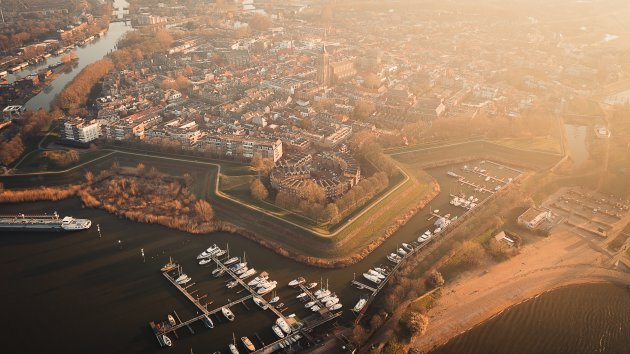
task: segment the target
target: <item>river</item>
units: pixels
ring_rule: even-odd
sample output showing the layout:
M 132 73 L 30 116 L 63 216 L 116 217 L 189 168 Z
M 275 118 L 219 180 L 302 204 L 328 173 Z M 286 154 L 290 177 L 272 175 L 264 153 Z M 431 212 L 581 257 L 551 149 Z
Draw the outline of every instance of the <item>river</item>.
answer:
M 462 353 L 478 354 L 487 353 L 558 353 L 576 354 L 583 353 L 628 353 L 630 340 L 630 287 L 612 284 L 588 284 L 567 287 L 546 293 L 509 309 L 490 320 L 455 338 L 431 354 Z
M 48 110 L 55 98 L 71 80 L 87 66 L 101 59 L 116 48 L 117 43 L 120 38 L 132 28 L 124 22 L 115 22 L 110 24 L 109 28 L 104 37 L 98 38 L 88 44 L 84 47 L 76 47 L 76 53 L 79 59 L 75 65 L 71 66 L 69 70 L 65 70 L 48 86 L 41 92 L 26 102 L 25 107 L 32 110 L 44 109 Z M 63 55 L 52 57 L 45 61 L 34 66 L 29 66 L 28 69 L 17 73 L 8 75 L 7 80 L 12 82 L 19 78 L 32 74 L 36 74 L 41 69 L 50 65 L 59 63 Z M 114 0 L 114 7 L 117 9 L 129 6 L 127 2 L 123 0 Z M 113 12 L 115 16 L 118 17 L 127 12 L 121 10 Z
M 331 290 L 338 294 L 345 309 L 344 322 L 353 318 L 350 311 L 363 292 L 348 285 L 354 275 L 362 279 L 361 274 L 372 267 L 389 262 L 384 257 L 405 242 L 415 240 L 434 220 L 427 221 L 428 208 L 419 213 L 365 260 L 344 269 L 324 270 L 294 262 L 239 236 L 220 233 L 194 236 L 155 225 L 140 224 L 122 219 L 101 210 L 82 208 L 77 198 L 58 202 L 49 202 L 0 205 L 0 214 L 21 212 L 28 213 L 58 210 L 61 214 L 88 218 L 101 227 L 103 237 L 99 238 L 96 228 L 68 234 L 5 233 L 0 240 L 0 263 L 6 270 L 0 277 L 3 291 L 2 302 L 14 304 L 4 311 L 13 324 L 4 332 L 10 340 L 5 343 L 5 349 L 23 353 L 37 352 L 45 348 L 55 348 L 67 353 L 82 352 L 102 353 L 121 352 L 149 353 L 161 351 L 148 326 L 149 321 L 162 319 L 175 309 L 182 319 L 195 316 L 195 308 L 161 276 L 159 269 L 171 256 L 182 265 L 184 270 L 195 282 L 194 288 L 214 302 L 209 307 L 214 308 L 244 296 L 224 287 L 224 279 L 215 279 L 210 276 L 211 267 L 202 267 L 197 264 L 196 255 L 213 243 L 223 247 L 228 243 L 232 255 L 241 255 L 246 252 L 248 262 L 259 271 L 266 270 L 280 283 L 276 293 L 289 308 L 285 314 L 295 313 L 302 318 L 310 314 L 296 298 L 297 292 L 285 285 L 292 279 L 301 275 L 312 281 L 328 280 Z M 258 310 L 250 301 L 250 311 L 240 304 L 233 307 L 237 319 L 231 323 L 224 321 L 211 330 L 205 330 L 201 324 L 193 324 L 197 334 L 193 336 L 180 331 L 184 338 L 175 342 L 176 351 L 212 352 L 226 349 L 234 332 L 237 337 L 258 333 L 267 343 L 275 337 L 270 327 L 274 320 L 271 312 Z M 447 176 L 448 166 L 430 170 L 442 185 L 444 192 L 432 201 L 430 208 L 460 216 L 464 210 L 449 206 L 449 191 L 470 193 L 469 189 L 454 183 L 455 179 Z M 514 171 L 497 168 L 495 175 L 515 177 Z M 170 166 L 170 171 L 186 171 L 180 166 Z M 145 254 L 145 262 L 141 256 L 141 248 Z M 152 161 L 145 160 L 148 169 Z M 44 179 L 27 183 L 50 181 Z M 121 239 L 122 249 L 117 246 Z

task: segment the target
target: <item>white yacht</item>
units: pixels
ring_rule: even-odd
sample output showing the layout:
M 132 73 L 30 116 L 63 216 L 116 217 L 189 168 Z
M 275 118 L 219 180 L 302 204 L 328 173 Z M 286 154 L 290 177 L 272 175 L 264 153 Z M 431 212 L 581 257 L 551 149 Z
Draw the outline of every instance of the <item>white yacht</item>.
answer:
M 303 292 L 299 294 L 296 298 L 301 300 L 306 298 L 307 297 L 307 293 L 305 292 Z
M 284 338 L 285 336 L 285 335 L 281 328 L 276 325 L 273 325 L 272 328 L 276 335 L 280 338 Z
M 279 317 L 276 321 L 276 325 L 280 327 L 284 333 L 289 334 L 291 333 L 291 328 L 283 318 Z
M 311 307 L 311 310 L 314 312 L 316 312 L 320 310 L 320 307 L 317 305 L 315 305 Z
M 320 294 L 316 296 L 318 300 L 319 299 L 322 299 L 327 297 L 330 296 L 331 292 L 328 290 L 323 290 Z
M 268 307 L 260 297 L 254 296 L 252 299 L 254 303 L 260 307 L 261 309 L 266 310 L 268 309 Z
M 179 285 L 183 285 L 191 281 L 192 279 L 188 276 L 186 274 L 182 274 L 176 279 L 176 283 Z
M 234 272 L 236 275 L 240 275 L 248 271 L 250 269 L 246 266 L 245 266 L 243 267 L 242 267 L 234 271 Z
M 210 257 L 216 253 L 220 250 L 216 245 L 217 244 L 213 244 L 212 246 L 207 249 L 197 256 L 197 259 L 207 258 Z
M 298 277 L 290 282 L 289 283 L 288 285 L 294 287 L 298 286 L 299 285 L 304 283 L 305 281 L 306 280 L 302 277 Z
M 329 309 L 330 311 L 334 311 L 338 310 L 342 308 L 342 304 L 340 303 L 338 303 L 336 304 L 330 308 Z
M 410 246 L 410 245 L 406 243 L 402 243 L 402 247 L 406 250 L 410 252 L 414 249 Z
M 359 300 L 353 309 L 353 311 L 357 312 L 361 311 L 366 304 L 367 303 L 367 299 L 363 298 Z
M 328 295 L 330 296 L 325 297 L 320 300 L 323 303 L 325 303 L 337 297 L 338 296 L 332 295 Z
M 316 304 L 316 302 L 315 301 L 311 301 L 305 304 L 305 308 L 309 308 Z
M 162 340 L 166 346 L 170 347 L 172 346 L 172 342 L 170 338 L 168 336 L 164 335 L 162 335 Z
M 397 250 L 397 251 L 399 255 L 403 256 L 407 255 L 407 253 L 402 247 Z
M 204 265 L 211 262 L 213 260 L 210 258 L 204 258 L 199 261 L 199 265 Z
M 368 272 L 370 274 L 374 276 L 375 276 L 380 279 L 384 279 L 385 277 L 386 276 L 372 269 L 369 269 Z
M 234 257 L 230 258 L 224 262 L 224 265 L 227 266 L 235 263 L 239 261 L 239 257 Z
M 258 272 L 253 268 L 251 268 L 239 275 L 239 278 L 242 279 L 246 279 L 256 274 Z
M 330 308 L 336 304 L 339 303 L 339 299 L 336 297 L 333 298 L 325 303 L 325 306 L 328 308 Z
M 223 268 L 215 268 L 217 269 L 213 270 L 212 275 L 215 277 L 219 277 L 223 275 L 225 271 Z
M 374 270 L 384 275 L 387 275 L 388 273 L 386 269 L 378 267 L 375 267 Z
M 263 295 L 268 293 L 275 289 L 277 284 L 276 280 L 271 282 L 266 285 L 268 286 L 266 286 L 257 290 L 257 292 L 259 295 Z
M 309 290 L 310 290 L 316 287 L 318 284 L 317 282 L 314 282 L 310 283 L 305 287 Z
M 227 307 L 222 307 L 221 310 L 223 315 L 230 321 L 234 321 L 235 317 L 232 311 Z
M 266 281 L 268 278 L 268 274 L 267 272 L 263 272 L 258 276 L 254 278 L 254 279 L 247 283 L 249 287 L 250 286 L 255 286 L 261 282 L 262 281 Z
M 208 315 L 204 315 L 202 318 L 202 320 L 204 324 L 207 328 L 214 328 L 214 326 L 213 322 L 209 317 Z
M 368 273 L 363 273 L 363 277 L 368 280 L 374 283 L 378 284 L 382 281 L 378 277 Z
M 274 290 L 273 298 L 267 303 L 273 304 L 279 301 L 281 299 L 277 296 L 276 295 Z
M 170 313 L 167 317 L 168 320 L 171 326 L 175 326 L 176 324 L 176 322 L 174 318 Z

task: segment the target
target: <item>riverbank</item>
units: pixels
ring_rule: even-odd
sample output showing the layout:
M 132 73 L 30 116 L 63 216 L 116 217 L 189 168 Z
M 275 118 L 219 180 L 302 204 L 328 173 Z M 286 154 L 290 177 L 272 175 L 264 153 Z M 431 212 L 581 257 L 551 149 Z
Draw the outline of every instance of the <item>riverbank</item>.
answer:
M 570 285 L 597 282 L 617 282 L 630 285 L 630 273 L 610 268 L 609 257 L 591 246 L 587 240 L 563 227 L 546 238 L 524 247 L 519 255 L 507 261 L 488 267 L 484 270 L 471 271 L 463 275 L 454 283 L 446 285 L 443 289 L 443 295 L 427 313 L 430 319 L 429 329 L 423 336 L 415 337 L 408 346 L 423 352 L 427 352 L 445 343 L 452 338 L 486 321 L 507 309 L 542 293 Z

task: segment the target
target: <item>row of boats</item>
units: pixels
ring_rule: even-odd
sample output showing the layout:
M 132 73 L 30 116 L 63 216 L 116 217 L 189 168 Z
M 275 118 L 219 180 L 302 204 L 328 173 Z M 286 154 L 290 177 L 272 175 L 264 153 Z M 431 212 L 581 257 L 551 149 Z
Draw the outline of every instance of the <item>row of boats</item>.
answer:
M 477 206 L 478 198 L 477 198 L 471 195 L 467 199 L 465 195 L 461 195 L 457 196 L 455 195 L 451 195 L 452 197 L 450 204 L 459 207 L 469 210 L 473 209 Z

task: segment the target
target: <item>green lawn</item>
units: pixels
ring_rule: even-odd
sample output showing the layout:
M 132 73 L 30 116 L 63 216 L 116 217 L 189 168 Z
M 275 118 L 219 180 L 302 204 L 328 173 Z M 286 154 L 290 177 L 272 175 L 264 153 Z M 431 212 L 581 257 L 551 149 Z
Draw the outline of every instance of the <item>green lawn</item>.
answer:
M 531 138 L 512 138 L 491 140 L 491 142 L 498 145 L 521 150 L 527 150 L 547 153 L 562 154 L 560 141 L 552 137 L 533 137 Z

